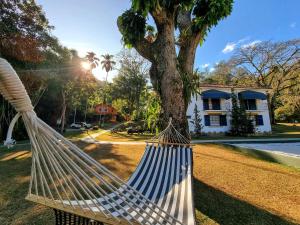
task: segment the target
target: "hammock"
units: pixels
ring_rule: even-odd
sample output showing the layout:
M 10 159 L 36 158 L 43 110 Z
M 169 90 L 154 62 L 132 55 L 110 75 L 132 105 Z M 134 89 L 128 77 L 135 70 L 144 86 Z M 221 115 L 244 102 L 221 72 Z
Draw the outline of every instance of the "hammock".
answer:
M 4 98 L 10 102 L 23 119 L 26 128 L 32 145 L 32 159 L 31 176 L 28 195 L 26 199 L 55 209 L 57 224 L 95 224 L 150 224 L 195 225 L 192 189 L 192 150 L 188 140 L 179 133 L 170 122 L 167 128 L 147 144 L 143 157 L 137 168 L 127 183 L 123 181 L 101 164 L 85 153 L 72 143 L 57 132 L 36 116 L 29 97 L 22 83 L 16 73 L 6 60 L 0 58 L 0 91 Z

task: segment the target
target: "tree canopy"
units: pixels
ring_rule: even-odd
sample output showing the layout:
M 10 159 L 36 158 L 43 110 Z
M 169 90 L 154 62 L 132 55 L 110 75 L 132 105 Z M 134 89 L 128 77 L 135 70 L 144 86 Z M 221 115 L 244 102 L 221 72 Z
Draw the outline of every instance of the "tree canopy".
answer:
M 143 57 L 150 61 L 151 65 L 150 70 L 150 78 L 154 89 L 159 95 L 161 99 L 164 125 L 166 125 L 170 116 L 173 117 L 173 122 L 183 135 L 188 136 L 187 128 L 186 111 L 189 101 L 191 92 L 187 91 L 194 81 L 193 71 L 194 67 L 195 53 L 198 45 L 203 42 L 210 29 L 231 13 L 233 0 L 148 0 L 132 0 L 131 8 L 123 13 L 118 19 L 118 26 L 123 38 L 122 38 L 125 45 L 134 47 Z M 148 17 L 152 17 L 155 24 L 155 28 L 148 25 Z

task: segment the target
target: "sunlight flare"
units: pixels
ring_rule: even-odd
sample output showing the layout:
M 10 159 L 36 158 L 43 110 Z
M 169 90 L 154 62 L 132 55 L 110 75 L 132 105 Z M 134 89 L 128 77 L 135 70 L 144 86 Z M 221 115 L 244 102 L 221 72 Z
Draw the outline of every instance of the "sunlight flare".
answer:
M 87 62 L 83 62 L 82 61 L 81 66 L 84 70 L 90 70 L 91 68 L 89 63 Z

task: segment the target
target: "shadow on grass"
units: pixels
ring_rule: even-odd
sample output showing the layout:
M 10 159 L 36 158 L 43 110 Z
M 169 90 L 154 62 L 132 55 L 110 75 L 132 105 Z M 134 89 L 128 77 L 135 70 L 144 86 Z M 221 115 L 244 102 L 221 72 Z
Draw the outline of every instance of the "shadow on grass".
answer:
M 253 150 L 245 149 L 234 146 L 223 144 L 210 144 L 206 143 L 200 145 L 205 146 L 209 146 L 213 145 L 222 146 L 223 149 L 225 149 L 236 152 L 243 155 L 252 157 L 256 159 L 262 160 L 283 165 L 283 164 L 271 155 L 265 155 L 263 151 L 261 154 L 261 151 L 257 150 Z M 260 170 L 273 172 L 297 178 L 300 178 L 300 176 L 296 174 L 285 173 L 285 172 L 270 168 L 265 167 L 258 164 L 249 163 L 243 161 L 230 159 L 222 156 L 217 156 L 212 154 L 202 153 L 194 153 L 194 155 L 203 155 L 210 158 L 222 160 L 243 165 L 247 167 L 258 169 Z M 293 167 L 289 167 L 289 168 L 297 171 L 300 169 Z
M 273 133 L 282 134 L 286 134 L 284 133 L 288 134 L 289 133 L 300 134 L 300 126 L 295 125 L 291 124 L 287 125 L 289 124 L 282 124 L 278 123 L 278 124 L 272 126 Z
M 73 142 L 82 149 L 94 159 L 101 163 L 103 165 L 111 171 L 125 179 L 131 175 L 133 170 L 132 168 L 136 169 L 136 163 L 133 161 L 131 157 L 127 157 L 125 153 L 123 154 L 122 155 L 122 150 L 125 151 L 129 151 L 133 150 L 132 152 L 131 156 L 134 157 L 132 154 L 138 154 L 132 149 L 128 150 L 128 148 L 132 148 L 133 146 L 122 145 L 104 144 L 87 144 L 83 142 L 79 141 L 77 142 Z
M 277 159 L 267 152 L 254 149 L 247 149 L 238 147 L 233 145 L 223 144 L 218 144 L 221 146 L 225 149 L 233 151 L 240 153 L 241 153 L 244 155 L 250 156 L 254 158 L 270 162 L 276 163 L 280 163 Z
M 276 163 L 287 166 L 299 170 L 300 168 L 300 159 L 296 157 L 289 156 L 275 153 L 267 151 L 255 150 L 257 149 L 244 148 L 232 145 L 222 144 L 218 144 L 223 147 L 222 148 L 233 151 L 237 152 L 244 155 L 249 156 L 256 159 L 267 161 L 272 163 Z
M 54 221 L 52 219 L 52 211 L 44 207 L 38 206 L 35 204 L 25 200 L 25 196 L 27 195 L 29 186 L 29 180 L 31 165 L 31 157 L 27 157 L 21 158 L 25 154 L 21 153 L 30 151 L 30 145 L 26 146 L 17 146 L 12 149 L 7 150 L 3 148 L 0 152 L 0 175 L 1 179 L 0 186 L 0 224 L 24 224 L 47 225 L 54 224 Z M 18 157 L 7 157 L 7 155 L 15 155 Z M 2 159 L 6 159 L 2 161 Z
M 26 201 L 25 198 L 28 192 L 31 166 L 30 145 L 24 146 L 17 146 L 12 149 L 1 149 L 0 154 L 0 175 L 1 179 L 0 184 L 0 224 L 12 224 L 27 225 L 31 224 L 40 225 L 46 225 L 55 224 L 54 219 L 53 212 L 51 209 Z M 128 146 L 114 146 L 110 144 L 101 145 L 89 144 L 84 144 L 78 141 L 76 144 L 87 152 L 92 157 L 103 164 L 112 171 L 122 175 L 125 178 L 129 177 L 132 173 L 132 168 L 135 168 L 135 164 L 132 159 L 115 150 L 115 148 L 128 148 Z
M 151 134 L 128 134 L 124 132 L 118 132 L 116 133 L 110 133 L 109 135 L 113 138 L 119 138 L 126 139 L 130 141 L 142 141 L 150 139 L 155 135 Z M 100 138 L 101 140 L 101 135 Z
M 263 209 L 257 207 L 246 202 L 231 196 L 220 190 L 218 190 L 213 187 L 206 184 L 199 180 L 194 179 L 194 195 L 195 209 L 199 211 L 205 215 L 219 224 L 224 225 L 296 225 L 296 223 L 290 222 L 285 219 L 271 213 Z M 205 219 L 203 215 L 197 218 L 197 224 L 202 224 Z

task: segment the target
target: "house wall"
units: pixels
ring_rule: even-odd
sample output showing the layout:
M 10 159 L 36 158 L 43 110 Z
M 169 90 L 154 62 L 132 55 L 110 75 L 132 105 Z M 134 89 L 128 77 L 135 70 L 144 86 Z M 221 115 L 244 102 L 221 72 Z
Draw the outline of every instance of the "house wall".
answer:
M 203 124 L 202 132 L 209 134 L 220 133 L 224 133 L 230 131 L 231 126 L 230 122 L 231 118 L 231 112 L 232 104 L 231 99 L 225 100 L 227 99 L 220 99 L 221 110 L 204 110 L 203 105 L 203 100 L 200 94 L 199 96 L 192 97 L 191 102 L 188 107 L 187 111 L 187 115 L 189 124 L 189 128 L 190 132 L 194 132 L 194 124 L 190 121 L 193 121 L 194 117 L 194 108 L 196 104 L 201 116 L 202 120 L 202 126 Z M 263 124 L 265 125 L 255 126 L 255 128 L 257 133 L 264 132 L 271 132 L 271 127 L 268 107 L 267 100 L 262 100 L 256 99 L 257 110 L 246 110 L 249 115 L 263 115 Z M 204 123 L 205 119 L 205 115 L 226 115 L 227 126 L 205 126 Z M 212 88 L 201 88 L 201 91 L 204 91 L 212 89 L 223 91 L 228 92 L 226 93 L 231 93 L 231 88 L 224 89 Z M 234 91 L 237 94 L 242 91 L 250 89 L 242 89 L 240 88 Z M 266 91 L 262 89 L 255 89 L 255 91 L 260 92 L 266 94 Z

